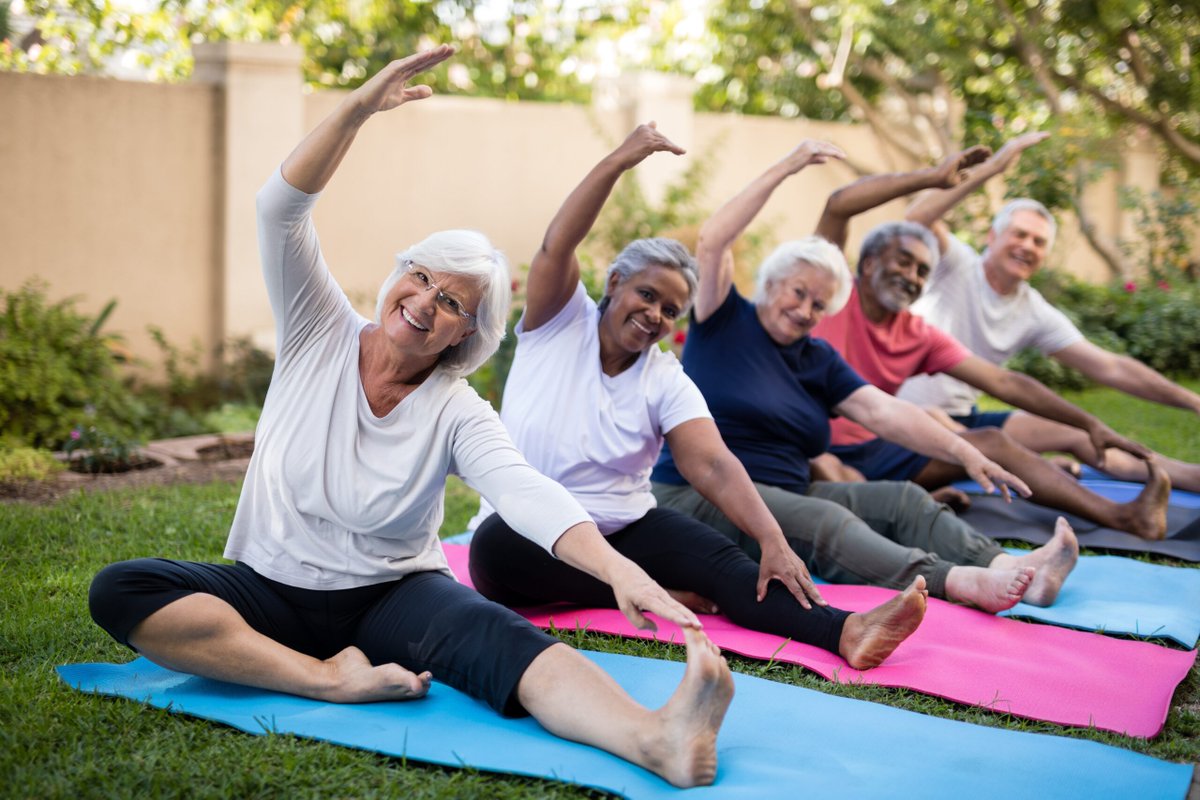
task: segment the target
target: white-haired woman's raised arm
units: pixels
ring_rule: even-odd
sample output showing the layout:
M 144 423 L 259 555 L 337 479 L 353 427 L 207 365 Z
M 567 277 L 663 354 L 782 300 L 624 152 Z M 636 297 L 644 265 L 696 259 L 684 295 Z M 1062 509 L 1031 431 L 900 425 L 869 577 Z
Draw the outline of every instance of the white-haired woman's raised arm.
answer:
M 363 123 L 375 113 L 392 109 L 411 101 L 423 99 L 432 95 L 432 88 L 423 85 L 409 86 L 408 82 L 415 76 L 432 68 L 452 55 L 455 49 L 447 44 L 393 61 L 353 92 L 296 147 L 283 163 L 282 172 L 284 179 L 292 186 L 308 194 L 320 193 L 337 169 Z
M 696 255 L 699 272 L 699 286 L 694 308 L 696 319 L 702 322 L 720 307 L 732 286 L 733 272 L 732 245 L 758 214 L 776 188 L 786 179 L 810 164 L 821 164 L 832 158 L 845 158 L 844 152 L 834 145 L 816 140 L 804 140 L 786 156 L 774 164 L 715 212 L 701 227 L 696 249 Z
M 579 280 L 580 268 L 575 252 L 591 228 L 621 175 L 634 167 L 653 153 L 665 151 L 680 155 L 686 152 L 658 131 L 654 122 L 639 126 L 611 153 L 603 158 L 568 196 L 548 227 L 542 244 L 531 263 L 523 328 L 532 331 L 552 319 L 570 299 Z

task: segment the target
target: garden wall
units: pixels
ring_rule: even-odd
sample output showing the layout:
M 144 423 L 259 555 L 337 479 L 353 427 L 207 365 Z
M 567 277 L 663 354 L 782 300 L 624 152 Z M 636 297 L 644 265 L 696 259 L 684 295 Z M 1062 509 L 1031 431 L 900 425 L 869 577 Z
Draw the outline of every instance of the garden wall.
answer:
M 158 325 L 174 345 L 198 344 L 206 354 L 230 336 L 250 335 L 261 345 L 272 345 L 272 323 L 258 271 L 253 210 L 254 191 L 300 138 L 345 96 L 341 91 L 310 92 L 301 85 L 298 49 L 281 45 L 226 43 L 198 46 L 195 78 L 185 85 L 155 85 L 86 77 L 54 77 L 0 73 L 0 168 L 5 190 L 0 225 L 0 289 L 14 289 L 33 277 L 47 282 L 52 299 L 73 295 L 93 313 L 114 297 L 119 304 L 107 327 L 123 334 L 132 352 L 153 370 L 160 357 L 145 328 Z M 527 263 L 558 204 L 576 182 L 637 121 L 657 119 L 660 129 L 690 150 L 684 158 L 656 157 L 638 170 L 649 195 L 654 196 L 694 157 L 711 161 L 703 205 L 712 209 L 806 136 L 836 141 L 867 168 L 885 170 L 892 166 L 868 129 L 859 126 L 692 112 L 688 80 L 664 75 L 633 75 L 600 88 L 591 107 L 437 96 L 368 124 L 317 208 L 316 218 L 328 261 L 355 303 L 368 309 L 396 251 L 433 230 L 471 226 L 487 232 L 516 265 Z M 846 166 L 816 167 L 783 186 L 762 215 L 775 238 L 809 234 L 829 191 L 854 177 Z M 1155 186 L 1156 166 L 1141 153 L 1132 153 L 1124 169 L 1094 186 L 1087 203 L 1107 236 L 1132 234 L 1116 200 L 1117 183 Z M 1052 261 L 1089 280 L 1107 279 L 1107 270 L 1067 220 Z M 901 202 L 858 220 L 850 245 L 872 224 L 901 215 Z

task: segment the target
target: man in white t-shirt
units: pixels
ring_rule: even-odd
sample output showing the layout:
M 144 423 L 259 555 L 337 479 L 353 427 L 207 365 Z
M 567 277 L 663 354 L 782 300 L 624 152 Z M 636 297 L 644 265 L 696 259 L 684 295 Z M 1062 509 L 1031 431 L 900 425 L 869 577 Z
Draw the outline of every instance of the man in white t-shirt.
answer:
M 1178 385 L 1136 359 L 1108 351 L 1088 341 L 1063 313 L 1054 307 L 1027 281 L 1043 264 L 1053 244 L 1056 228 L 1052 215 L 1042 204 L 1030 199 L 1013 200 L 996 215 L 982 255 L 951 234 L 941 218 L 961 200 L 992 177 L 1004 172 L 1024 150 L 1048 137 L 1046 133 L 1030 133 L 1012 139 L 953 188 L 929 192 L 919 198 L 908 211 L 907 218 L 933 229 L 944 255 L 928 279 L 923 296 L 912 306 L 912 311 L 948 333 L 984 359 L 1000 364 L 1024 348 L 1032 347 L 1101 384 L 1152 401 L 1200 413 L 1200 395 Z M 1082 431 L 1026 413 L 980 414 L 974 406 L 980 392 L 946 375 L 915 377 L 904 384 L 898 396 L 925 407 L 946 412 L 938 417 L 951 426 L 995 425 L 1032 450 L 1069 452 L 1091 466 L 1101 466 Z M 1146 467 L 1139 459 L 1110 448 L 1102 464 L 1105 471 L 1124 479 L 1145 480 Z M 1200 466 L 1159 457 L 1176 487 L 1200 492 Z

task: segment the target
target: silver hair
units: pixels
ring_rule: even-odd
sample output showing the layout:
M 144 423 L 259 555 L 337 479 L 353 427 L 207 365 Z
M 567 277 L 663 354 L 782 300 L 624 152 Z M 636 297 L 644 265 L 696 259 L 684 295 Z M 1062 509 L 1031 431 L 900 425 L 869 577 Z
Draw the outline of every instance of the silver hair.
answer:
M 1030 211 L 1036 213 L 1048 222 L 1050 230 L 1047 245 L 1047 251 L 1052 247 L 1056 236 L 1057 228 L 1056 221 L 1051 213 L 1041 202 L 1028 198 L 1019 198 L 1009 202 L 995 215 L 991 227 L 992 233 L 996 236 L 1002 235 L 1012 223 L 1013 216 L 1019 211 Z
M 614 274 L 619 276 L 618 284 L 623 283 L 631 277 L 653 266 L 660 266 L 677 271 L 684 277 L 688 287 L 688 298 L 685 308 L 680 309 L 680 316 L 686 315 L 695 297 L 698 285 L 698 270 L 695 260 L 685 247 L 674 239 L 659 237 L 636 240 L 627 245 L 618 255 L 610 265 L 606 275 L 606 293 L 599 306 L 602 313 L 608 304 L 607 286 Z
M 504 336 L 511 303 L 511 280 L 507 258 L 481 233 L 469 230 L 448 230 L 432 234 L 419 243 L 396 255 L 396 267 L 380 287 L 376 303 L 375 321 L 380 322 L 384 302 L 389 291 L 406 272 L 409 261 L 434 271 L 468 276 L 481 290 L 481 299 L 476 314 L 476 332 L 457 345 L 448 348 L 442 353 L 439 365 L 451 374 L 460 377 L 470 374 L 494 354 Z
M 781 243 L 759 266 L 753 302 L 757 304 L 767 301 L 770 288 L 779 281 L 787 278 L 805 266 L 810 266 L 825 272 L 834 280 L 836 288 L 825 309 L 825 315 L 835 314 L 845 306 L 851 292 L 851 276 L 845 258 L 840 249 L 822 237 L 814 235 L 801 239 Z
M 881 224 L 872 229 L 863 240 L 858 258 L 857 269 L 861 275 L 862 264 L 869 258 L 876 257 L 892 243 L 902 237 L 916 238 L 923 243 L 930 253 L 930 266 L 935 265 L 940 259 L 940 252 L 936 237 L 928 228 L 917 223 L 906 221 L 895 221 Z

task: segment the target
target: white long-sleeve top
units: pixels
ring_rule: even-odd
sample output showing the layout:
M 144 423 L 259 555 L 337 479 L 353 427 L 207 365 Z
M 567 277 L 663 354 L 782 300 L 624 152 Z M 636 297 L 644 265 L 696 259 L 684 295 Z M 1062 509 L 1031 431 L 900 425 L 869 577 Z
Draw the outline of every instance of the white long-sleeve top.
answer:
M 493 505 L 513 528 L 551 552 L 554 543 L 569 527 L 591 519 L 567 491 L 532 468 L 514 446 L 495 412 L 465 382 L 438 369 L 386 416 L 377 418 L 369 407 L 359 376 L 359 334 L 370 321 L 355 312 L 325 264 L 310 214 L 317 197 L 294 189 L 277 170 L 258 194 L 259 243 L 264 276 L 276 322 L 278 350 L 272 382 L 256 432 L 255 445 L 224 556 L 244 562 L 261 575 L 292 586 L 325 590 L 352 588 L 391 580 L 422 570 L 450 573 L 437 533 L 443 519 L 445 476 L 456 473 Z

